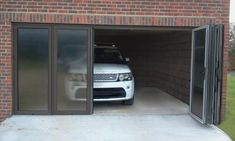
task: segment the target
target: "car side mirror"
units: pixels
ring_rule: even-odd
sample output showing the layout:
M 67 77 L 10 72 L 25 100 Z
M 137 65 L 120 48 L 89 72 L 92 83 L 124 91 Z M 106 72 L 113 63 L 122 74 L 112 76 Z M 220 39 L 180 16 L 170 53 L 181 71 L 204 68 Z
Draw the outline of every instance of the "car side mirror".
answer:
M 126 57 L 128 58 L 125 58 L 125 62 L 128 63 L 130 62 L 130 58 Z

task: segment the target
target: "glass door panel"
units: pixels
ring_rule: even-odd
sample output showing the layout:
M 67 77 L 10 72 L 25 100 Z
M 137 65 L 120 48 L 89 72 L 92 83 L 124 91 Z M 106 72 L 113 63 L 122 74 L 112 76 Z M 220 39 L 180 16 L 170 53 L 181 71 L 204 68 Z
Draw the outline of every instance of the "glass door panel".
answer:
M 88 114 L 92 113 L 92 94 L 93 90 L 92 75 L 92 59 L 92 48 L 91 46 L 92 42 L 91 37 L 92 33 L 90 27 L 67 26 L 63 25 L 59 26 L 48 25 L 28 24 L 24 25 L 18 24 L 14 26 L 14 44 L 16 52 L 14 52 L 14 79 L 15 92 L 14 99 L 14 113 L 19 114 Z
M 88 112 L 88 108 L 91 100 L 89 99 L 91 90 L 91 85 L 87 86 L 89 85 L 91 80 L 90 77 L 91 77 L 90 72 L 91 68 L 89 68 L 91 62 L 90 48 L 90 37 L 89 30 L 85 28 L 77 28 L 55 27 L 55 38 L 56 58 L 56 74 L 55 78 L 56 83 L 55 90 L 56 112 L 69 112 L 73 113 Z
M 49 28 L 35 28 L 23 27 L 17 29 L 17 66 L 18 70 L 17 75 L 17 84 L 18 92 L 17 99 L 18 97 L 17 104 L 17 111 L 31 111 L 34 113 L 40 111 L 48 111 L 49 105 L 48 107 L 49 95 L 49 57 Z
M 205 110 L 204 109 L 206 93 L 205 94 L 206 89 L 205 84 L 206 86 L 206 78 L 205 80 L 206 74 L 206 54 L 208 46 L 207 45 L 207 27 L 203 27 L 201 28 L 200 28 L 193 30 L 193 36 L 192 57 L 191 84 L 191 90 L 190 107 L 190 111 L 194 117 L 198 118 L 201 122 L 204 122 L 205 119 L 204 114 Z

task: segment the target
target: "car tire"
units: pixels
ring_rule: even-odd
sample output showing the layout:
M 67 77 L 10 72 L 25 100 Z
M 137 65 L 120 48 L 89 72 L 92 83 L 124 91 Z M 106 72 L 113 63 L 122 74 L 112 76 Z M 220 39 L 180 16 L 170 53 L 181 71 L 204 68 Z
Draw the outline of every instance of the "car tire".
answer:
M 123 101 L 123 104 L 128 105 L 133 105 L 134 101 L 134 96 L 132 99 L 126 100 Z

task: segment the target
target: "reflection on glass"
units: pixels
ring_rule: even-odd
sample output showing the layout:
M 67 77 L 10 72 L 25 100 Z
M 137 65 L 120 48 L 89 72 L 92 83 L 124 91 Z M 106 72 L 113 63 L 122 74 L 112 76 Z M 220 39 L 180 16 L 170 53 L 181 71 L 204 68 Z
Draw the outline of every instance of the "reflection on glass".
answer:
M 60 111 L 72 110 L 73 111 L 85 111 L 86 109 L 87 84 L 87 58 L 88 36 L 86 30 L 72 30 L 60 29 L 56 31 L 57 37 L 57 45 L 58 49 L 57 54 L 57 110 Z
M 35 110 L 33 111 L 42 110 L 48 110 L 48 29 L 27 29 L 22 28 L 18 30 L 18 44 L 17 48 L 18 54 L 18 110 L 22 111 Z
M 195 38 L 194 42 L 195 46 L 194 51 L 194 55 L 193 78 L 192 97 L 191 109 L 193 113 L 202 119 L 203 113 L 203 94 L 204 88 L 205 70 L 204 66 L 205 56 L 205 39 L 206 29 L 201 29 L 203 30 L 196 31 L 195 34 Z

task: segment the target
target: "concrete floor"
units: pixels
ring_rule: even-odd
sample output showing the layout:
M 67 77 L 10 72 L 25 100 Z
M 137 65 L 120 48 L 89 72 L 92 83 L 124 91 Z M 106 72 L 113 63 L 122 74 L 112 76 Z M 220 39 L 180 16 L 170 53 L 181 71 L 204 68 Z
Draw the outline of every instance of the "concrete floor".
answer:
M 74 116 L 70 115 L 62 116 L 27 116 L 24 115 L 20 116 L 14 116 L 8 119 L 1 123 L 0 128 L 0 141 L 118 141 L 122 140 L 129 141 L 157 141 L 155 140 L 164 141 L 231 141 L 226 134 L 217 128 L 213 126 L 204 126 L 199 123 L 193 119 L 188 115 L 142 115 L 144 116 L 136 115 L 98 115 Z
M 95 102 L 94 105 L 94 114 L 98 114 L 98 115 L 102 114 L 107 115 L 113 114 L 118 115 L 172 115 L 187 114 L 189 110 L 189 106 L 181 101 L 170 95 L 156 88 L 147 87 L 143 87 L 141 88 L 136 88 L 135 93 L 135 101 L 133 105 L 124 105 L 120 103 L 122 102 Z
M 135 105 L 130 106 L 117 103 L 95 103 L 95 110 L 93 115 L 64 115 L 36 116 L 16 115 L 9 118 L 0 124 L 0 141 L 78 141 L 118 141 L 122 140 L 133 141 L 157 141 L 155 140 L 165 141 L 230 141 L 229 137 L 216 127 L 212 126 L 205 126 L 196 121 L 188 115 L 188 105 L 157 89 L 153 88 L 141 88 L 136 91 Z

